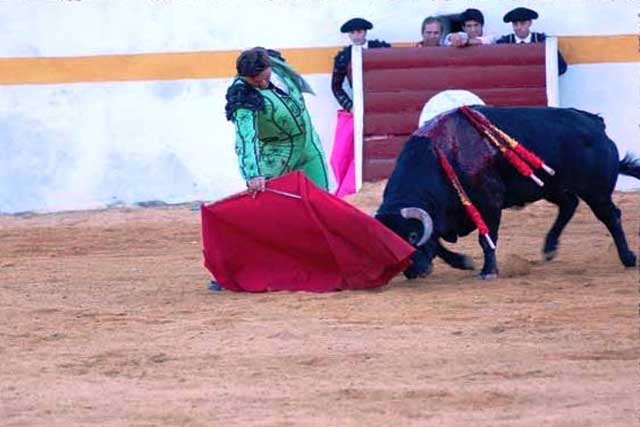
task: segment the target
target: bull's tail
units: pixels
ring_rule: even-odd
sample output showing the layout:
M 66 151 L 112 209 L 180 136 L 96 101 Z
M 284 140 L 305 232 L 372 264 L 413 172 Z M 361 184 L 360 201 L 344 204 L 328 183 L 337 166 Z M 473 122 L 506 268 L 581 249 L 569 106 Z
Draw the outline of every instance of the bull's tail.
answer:
M 631 176 L 636 178 L 640 180 L 640 158 L 634 155 L 627 153 L 624 158 L 620 161 L 619 166 L 619 173 L 625 175 Z

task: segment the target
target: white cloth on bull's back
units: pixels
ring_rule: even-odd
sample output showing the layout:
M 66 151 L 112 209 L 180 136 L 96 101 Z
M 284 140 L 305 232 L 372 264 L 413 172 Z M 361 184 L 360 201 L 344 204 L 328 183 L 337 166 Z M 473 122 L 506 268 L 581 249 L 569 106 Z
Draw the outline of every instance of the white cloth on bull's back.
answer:
M 422 127 L 427 121 L 442 113 L 464 105 L 485 105 L 484 101 L 472 92 L 465 90 L 445 90 L 431 97 L 424 106 L 420 114 L 418 127 Z

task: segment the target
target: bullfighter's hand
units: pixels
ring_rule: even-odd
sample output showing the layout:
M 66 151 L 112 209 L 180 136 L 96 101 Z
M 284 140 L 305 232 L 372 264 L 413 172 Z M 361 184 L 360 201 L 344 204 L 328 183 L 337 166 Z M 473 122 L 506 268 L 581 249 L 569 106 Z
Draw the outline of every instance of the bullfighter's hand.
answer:
M 468 39 L 465 35 L 457 33 L 451 35 L 451 45 L 457 47 L 462 47 L 466 46 Z
M 265 177 L 259 176 L 257 177 L 251 178 L 251 179 L 247 181 L 247 185 L 249 194 L 254 195 L 255 195 L 259 192 L 261 192 L 265 191 L 266 187 L 266 181 Z

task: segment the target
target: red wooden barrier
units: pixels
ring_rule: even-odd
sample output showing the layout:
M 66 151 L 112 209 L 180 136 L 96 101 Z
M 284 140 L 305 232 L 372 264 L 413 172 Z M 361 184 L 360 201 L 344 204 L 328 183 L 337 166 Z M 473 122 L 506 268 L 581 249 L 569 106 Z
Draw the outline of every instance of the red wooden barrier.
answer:
M 397 156 L 411 133 L 417 129 L 419 115 L 425 103 L 433 96 L 441 91 L 449 89 L 462 89 L 471 91 L 484 100 L 487 105 L 506 106 L 547 106 L 545 70 L 545 44 L 529 44 L 524 45 L 496 45 L 461 48 L 445 47 L 421 48 L 368 49 L 363 51 L 364 124 L 363 129 L 363 181 L 370 181 L 387 178 L 392 171 Z

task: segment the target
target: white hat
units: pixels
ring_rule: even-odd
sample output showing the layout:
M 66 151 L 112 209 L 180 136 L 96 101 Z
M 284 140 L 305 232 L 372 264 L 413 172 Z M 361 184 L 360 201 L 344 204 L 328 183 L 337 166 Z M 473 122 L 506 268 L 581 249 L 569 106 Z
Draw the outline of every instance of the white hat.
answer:
M 436 116 L 442 113 L 464 105 L 485 105 L 484 101 L 472 92 L 465 90 L 445 90 L 435 95 L 426 102 L 420 115 L 419 122 L 419 127 L 423 127 L 424 123 L 430 120 Z

